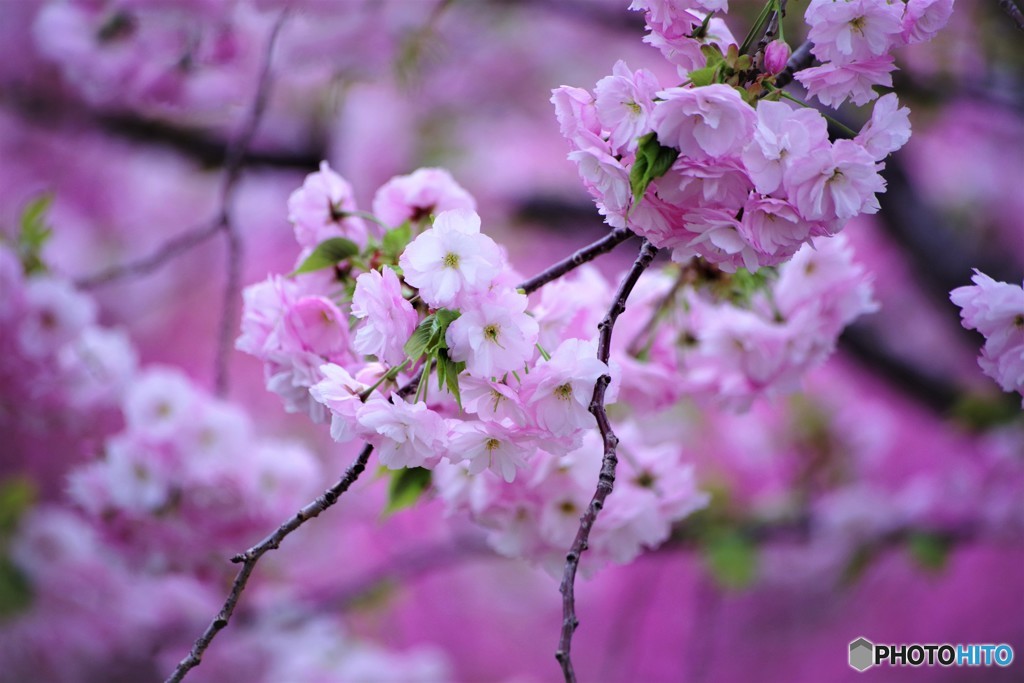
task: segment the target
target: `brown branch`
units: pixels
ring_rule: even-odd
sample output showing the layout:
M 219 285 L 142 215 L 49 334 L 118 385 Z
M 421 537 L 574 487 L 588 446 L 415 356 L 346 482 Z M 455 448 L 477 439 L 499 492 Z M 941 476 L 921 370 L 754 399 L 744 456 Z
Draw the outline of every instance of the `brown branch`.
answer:
M 1019 30 L 1024 31 L 1024 14 L 1014 1 L 1015 0 L 999 0 L 998 4 L 1003 11 L 1013 20 Z
M 618 440 L 612 429 L 605 408 L 605 394 L 611 379 L 609 374 L 605 374 L 597 379 L 590 407 L 603 439 L 604 451 L 601 469 L 595 493 L 585 513 L 581 518 L 579 529 L 567 557 L 560 588 L 563 599 L 563 620 L 556 658 L 561 665 L 566 683 L 575 683 L 576 679 L 571 660 L 571 645 L 573 635 L 578 625 L 575 608 L 574 582 L 582 552 L 586 550 L 591 529 L 607 497 L 613 489 L 617 459 L 616 452 Z M 613 303 L 598 327 L 599 331 L 597 358 L 607 364 L 609 360 L 613 328 L 618 317 L 625 309 L 627 299 L 644 271 L 649 267 L 657 252 L 657 248 L 644 239 L 638 257 L 620 285 Z
M 792 53 L 785 69 L 776 76 L 775 81 L 775 86 L 781 89 L 793 82 L 795 73 L 808 67 L 813 63 L 814 59 L 811 49 L 813 48 L 813 43 L 809 40 L 804 42 Z
M 277 549 L 285 538 L 305 523 L 336 503 L 339 497 L 347 491 L 365 469 L 373 447 L 367 444 L 340 480 L 313 501 L 300 509 L 297 513 L 259 543 L 232 558 L 232 562 L 241 564 L 231 589 L 220 611 L 193 645 L 189 653 L 177 666 L 164 683 L 179 683 L 189 671 L 200 664 L 203 654 L 219 631 L 226 627 L 246 586 L 251 574 L 260 558 L 271 550 Z
M 519 289 L 529 294 L 539 289 L 548 283 L 557 279 L 585 263 L 613 250 L 617 246 L 634 235 L 628 228 L 616 228 L 601 238 L 579 250 L 519 285 Z
M 271 29 L 264 52 L 255 95 L 246 120 L 238 136 L 229 147 L 224 169 L 224 177 L 220 194 L 220 209 L 218 222 L 226 237 L 227 249 L 227 270 L 222 298 L 222 307 L 215 364 L 215 387 L 217 395 L 223 397 L 227 393 L 229 377 L 228 367 L 238 310 L 243 242 L 232 217 L 232 205 L 242 171 L 244 159 L 263 118 L 269 98 L 272 82 L 272 68 L 274 47 L 288 16 L 288 8 L 281 11 Z
M 78 289 L 91 290 L 118 280 L 146 275 L 154 271 L 167 262 L 201 244 L 222 230 L 219 219 L 208 222 L 168 240 L 150 254 L 138 260 L 112 266 L 92 275 L 77 279 L 74 284 Z

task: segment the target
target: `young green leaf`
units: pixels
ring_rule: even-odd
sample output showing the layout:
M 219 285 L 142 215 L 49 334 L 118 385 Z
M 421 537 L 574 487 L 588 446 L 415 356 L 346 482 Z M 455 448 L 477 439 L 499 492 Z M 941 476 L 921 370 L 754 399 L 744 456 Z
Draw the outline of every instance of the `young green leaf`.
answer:
M 630 173 L 630 184 L 635 202 L 639 201 L 652 181 L 666 174 L 680 154 L 678 149 L 663 146 L 658 142 L 656 134 L 652 132 L 640 138 L 636 155 L 636 159 Z
M 397 470 L 390 472 L 391 479 L 389 484 L 388 499 L 384 514 L 389 515 L 399 510 L 410 507 L 415 504 L 431 484 L 431 471 L 424 468 L 414 467 Z
M 436 319 L 436 315 L 432 314 L 423 319 L 414 331 L 410 338 L 404 345 L 404 351 L 410 360 L 415 362 L 426 353 L 430 344 Z
M 410 241 L 411 237 L 411 227 L 410 222 L 406 221 L 398 227 L 388 231 L 383 235 L 381 245 L 381 250 L 383 254 L 389 261 L 396 262 Z
M 337 237 L 322 241 L 291 275 L 294 275 L 311 272 L 335 266 L 341 261 L 359 254 L 360 250 L 357 244 L 347 238 Z

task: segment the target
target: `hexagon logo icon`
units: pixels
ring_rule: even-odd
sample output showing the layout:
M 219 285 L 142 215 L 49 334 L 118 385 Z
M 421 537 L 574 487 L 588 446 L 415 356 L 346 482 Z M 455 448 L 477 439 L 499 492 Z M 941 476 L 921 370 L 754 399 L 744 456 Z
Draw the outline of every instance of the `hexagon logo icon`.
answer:
M 860 637 L 849 644 L 849 665 L 861 673 L 873 665 L 873 644 L 864 637 Z

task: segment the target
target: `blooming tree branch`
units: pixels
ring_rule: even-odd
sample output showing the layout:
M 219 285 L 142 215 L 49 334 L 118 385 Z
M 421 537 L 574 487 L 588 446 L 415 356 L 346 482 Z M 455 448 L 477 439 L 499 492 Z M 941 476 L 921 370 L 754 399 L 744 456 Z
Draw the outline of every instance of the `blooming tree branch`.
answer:
M 232 558 L 232 562 L 242 565 L 235 578 L 230 591 L 221 609 L 194 644 L 187 656 L 179 663 L 165 683 L 179 683 L 189 671 L 200 664 L 203 655 L 218 632 L 225 628 L 232 616 L 257 562 L 268 552 L 278 548 L 283 540 L 309 520 L 316 517 L 337 502 L 338 498 L 350 488 L 364 470 L 374 446 L 367 444 L 347 470 L 342 478 L 313 501 L 302 508 L 291 518 L 280 526 L 259 543 Z
M 597 487 L 592 499 L 580 521 L 580 526 L 566 560 L 560 591 L 563 596 L 563 619 L 558 650 L 555 655 L 562 667 L 565 680 L 570 683 L 576 680 L 571 658 L 572 638 L 578 623 L 575 611 L 574 585 L 581 553 L 586 550 L 591 529 L 614 484 L 617 461 L 616 451 L 619 440 L 612 430 L 605 408 L 605 395 L 611 380 L 610 374 L 602 374 L 596 383 L 590 409 L 597 422 L 604 443 L 604 454 Z M 658 250 L 646 239 L 642 245 L 638 257 L 620 285 L 612 305 L 599 325 L 598 359 L 607 365 L 610 357 L 613 328 L 618 317 L 625 310 L 627 299 L 644 271 L 649 267 Z

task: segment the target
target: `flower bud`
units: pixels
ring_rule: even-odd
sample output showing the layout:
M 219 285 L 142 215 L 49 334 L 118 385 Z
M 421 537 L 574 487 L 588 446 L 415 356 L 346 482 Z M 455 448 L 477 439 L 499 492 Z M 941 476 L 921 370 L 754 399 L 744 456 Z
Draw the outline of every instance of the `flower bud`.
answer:
M 763 58 L 763 67 L 765 72 L 771 75 L 776 75 L 785 69 L 791 53 L 791 48 L 784 40 L 774 40 L 765 47 Z

